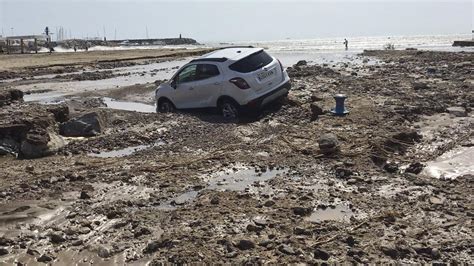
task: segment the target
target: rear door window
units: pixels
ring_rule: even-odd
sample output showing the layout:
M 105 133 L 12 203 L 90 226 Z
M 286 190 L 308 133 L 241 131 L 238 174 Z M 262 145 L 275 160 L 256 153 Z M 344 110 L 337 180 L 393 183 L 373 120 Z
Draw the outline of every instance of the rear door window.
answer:
M 273 61 L 273 58 L 264 51 L 263 50 L 248 56 L 236 62 L 229 66 L 230 69 L 239 72 L 243 73 L 247 73 L 252 72 L 260 68 L 269 64 Z
M 198 64 L 197 67 L 196 73 L 197 77 L 196 80 L 202 80 L 217 76 L 220 74 L 220 73 L 217 66 L 216 65 L 208 64 Z

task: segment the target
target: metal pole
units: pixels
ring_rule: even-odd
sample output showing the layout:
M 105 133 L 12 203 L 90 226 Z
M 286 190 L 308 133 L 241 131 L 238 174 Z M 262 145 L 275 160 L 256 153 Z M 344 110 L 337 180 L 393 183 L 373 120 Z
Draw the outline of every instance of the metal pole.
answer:
M 34 42 L 35 53 L 38 53 L 37 44 L 37 37 L 36 39 L 35 37 Z
M 6 42 L 7 48 L 7 54 L 10 54 L 10 40 L 7 39 L 6 41 L 7 43 Z
M 25 53 L 24 52 L 24 46 L 23 39 L 20 39 L 21 54 Z

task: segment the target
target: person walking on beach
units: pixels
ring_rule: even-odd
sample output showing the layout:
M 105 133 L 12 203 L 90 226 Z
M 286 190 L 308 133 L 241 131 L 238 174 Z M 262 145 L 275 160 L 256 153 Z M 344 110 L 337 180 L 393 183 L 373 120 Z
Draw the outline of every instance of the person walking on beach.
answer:
M 348 50 L 348 41 L 345 37 L 344 41 L 345 49 Z

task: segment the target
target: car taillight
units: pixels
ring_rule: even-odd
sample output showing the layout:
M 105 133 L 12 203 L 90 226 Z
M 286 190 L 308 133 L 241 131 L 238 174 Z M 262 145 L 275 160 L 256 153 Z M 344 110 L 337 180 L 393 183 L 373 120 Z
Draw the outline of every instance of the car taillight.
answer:
M 285 71 L 284 70 L 283 66 L 280 60 L 278 58 L 277 60 L 280 66 L 281 72 Z
M 232 83 L 235 85 L 239 88 L 243 90 L 248 89 L 250 88 L 249 84 L 243 79 L 238 77 L 234 78 L 233 78 L 228 81 Z

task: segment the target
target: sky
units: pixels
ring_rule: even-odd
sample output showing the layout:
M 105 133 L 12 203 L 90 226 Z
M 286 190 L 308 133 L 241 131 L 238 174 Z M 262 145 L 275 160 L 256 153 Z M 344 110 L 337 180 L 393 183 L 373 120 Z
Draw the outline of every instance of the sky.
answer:
M 469 34 L 473 28 L 473 0 L 447 0 L 443 1 L 419 0 L 308 0 L 304 1 L 260 0 L 222 0 L 218 1 L 188 0 L 162 1 L 140 0 L 130 1 L 96 0 L 0 0 L 0 36 L 41 34 L 47 25 L 53 33 L 61 26 L 65 29 L 67 36 L 79 38 L 88 37 L 103 37 L 105 32 L 106 39 L 128 39 L 149 37 L 154 38 L 177 37 L 181 34 L 185 37 L 193 38 L 200 42 L 217 42 L 290 39 L 303 39 L 335 37 L 458 34 Z

